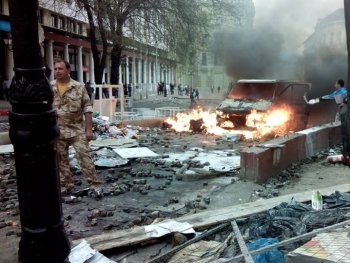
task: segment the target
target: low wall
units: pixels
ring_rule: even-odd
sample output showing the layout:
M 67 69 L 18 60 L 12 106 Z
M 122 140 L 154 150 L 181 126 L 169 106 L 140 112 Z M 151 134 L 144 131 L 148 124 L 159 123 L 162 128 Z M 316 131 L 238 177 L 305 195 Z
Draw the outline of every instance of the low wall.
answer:
M 326 149 L 331 146 L 341 143 L 341 136 L 340 125 L 330 124 L 325 124 L 327 125 L 318 126 L 279 138 L 265 142 L 259 145 L 242 149 L 241 154 L 241 169 L 240 174 L 241 178 L 251 180 L 258 183 L 262 183 L 266 181 L 270 178 L 276 176 L 291 165 L 291 164 L 313 156 L 319 152 Z
M 120 122 L 125 126 L 128 125 L 144 127 L 151 127 L 149 128 L 156 127 L 162 127 L 163 125 L 164 120 L 167 119 L 164 117 L 160 117 L 162 118 L 153 118 L 138 120 L 128 120 Z

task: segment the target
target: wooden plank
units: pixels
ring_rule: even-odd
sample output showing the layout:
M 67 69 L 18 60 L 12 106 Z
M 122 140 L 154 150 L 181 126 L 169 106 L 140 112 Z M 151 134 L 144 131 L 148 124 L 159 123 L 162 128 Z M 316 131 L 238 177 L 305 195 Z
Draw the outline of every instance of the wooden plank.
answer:
M 248 263 L 254 263 L 254 261 L 252 257 L 249 252 L 245 242 L 242 236 L 238 226 L 235 220 L 231 222 L 231 225 L 232 227 L 238 242 L 240 249 L 242 253 L 242 257 L 244 257 L 245 262 Z
M 303 192 L 285 195 L 273 198 L 260 200 L 254 202 L 231 206 L 212 210 L 208 210 L 195 214 L 186 215 L 176 219 L 177 221 L 182 222 L 187 222 L 191 224 L 196 228 L 204 228 L 214 224 L 230 221 L 237 218 L 244 217 L 264 211 L 272 208 L 278 205 L 283 202 L 290 202 L 293 197 L 295 201 L 302 202 L 310 201 L 314 190 L 310 190 Z M 322 195 L 330 195 L 336 191 L 343 192 L 350 192 L 350 184 L 344 184 L 342 185 L 334 186 L 318 189 Z
M 148 263 L 167 262 L 174 254 L 190 245 L 199 241 L 208 236 L 212 235 L 217 232 L 228 226 L 230 224 L 226 223 L 228 224 L 222 224 L 210 230 L 204 232 L 200 234 L 200 235 L 189 240 L 184 243 L 177 246 L 172 249 L 164 254 L 161 255 L 154 258 L 149 261 L 148 262 Z
M 254 202 L 231 206 L 218 209 L 208 210 L 199 213 L 187 215 L 177 218 L 176 221 L 181 222 L 188 222 L 196 229 L 205 228 L 222 223 L 268 210 L 278 205 L 283 202 L 289 202 L 293 197 L 295 201 L 302 202 L 310 201 L 314 190 L 310 190 L 304 192 L 286 195 L 264 200 L 259 200 Z M 144 230 L 144 227 L 135 227 L 130 229 L 124 230 L 113 231 L 85 238 L 90 245 L 97 250 L 102 251 L 114 248 L 123 247 L 138 244 L 150 240 Z M 336 191 L 343 192 L 350 192 L 350 183 L 341 185 L 318 189 L 322 195 L 330 195 Z M 81 240 L 77 240 L 72 243 L 77 245 Z

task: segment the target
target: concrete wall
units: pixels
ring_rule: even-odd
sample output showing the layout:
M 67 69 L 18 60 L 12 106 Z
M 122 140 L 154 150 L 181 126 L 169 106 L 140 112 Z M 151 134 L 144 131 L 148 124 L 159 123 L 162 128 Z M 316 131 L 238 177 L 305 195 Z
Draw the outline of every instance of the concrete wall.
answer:
M 247 147 L 241 151 L 241 178 L 251 180 L 258 183 L 262 183 L 266 181 L 270 178 L 276 176 L 291 165 L 291 164 L 313 156 L 319 152 L 326 149 L 331 146 L 341 143 L 341 134 L 339 124 L 326 124 L 326 125 L 315 127 L 280 138 L 268 141 L 253 147 Z
M 138 120 L 128 120 L 122 121 L 122 123 L 124 126 L 128 125 L 144 127 L 150 127 L 148 128 L 157 127 L 162 127 L 164 122 L 166 118 L 162 117 L 160 118 L 153 118 Z

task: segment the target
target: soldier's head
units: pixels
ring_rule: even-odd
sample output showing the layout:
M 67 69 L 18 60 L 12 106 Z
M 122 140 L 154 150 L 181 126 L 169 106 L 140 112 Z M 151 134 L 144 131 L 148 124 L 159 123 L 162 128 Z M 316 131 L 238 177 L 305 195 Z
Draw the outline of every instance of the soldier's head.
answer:
M 55 77 L 58 82 L 68 82 L 70 78 L 70 65 L 67 61 L 61 60 L 56 60 L 54 64 L 54 73 Z

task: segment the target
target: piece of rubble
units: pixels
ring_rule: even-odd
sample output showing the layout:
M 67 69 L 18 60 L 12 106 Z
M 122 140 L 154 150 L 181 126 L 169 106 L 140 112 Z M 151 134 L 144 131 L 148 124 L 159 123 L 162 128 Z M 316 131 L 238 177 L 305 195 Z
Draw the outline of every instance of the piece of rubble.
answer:
M 94 263 L 114 263 L 116 262 L 109 259 L 97 251 L 91 248 L 89 244 L 88 244 L 86 240 L 81 240 L 83 241 L 76 246 L 72 248 L 70 253 L 68 257 L 70 263 L 87 263 L 85 262 Z

